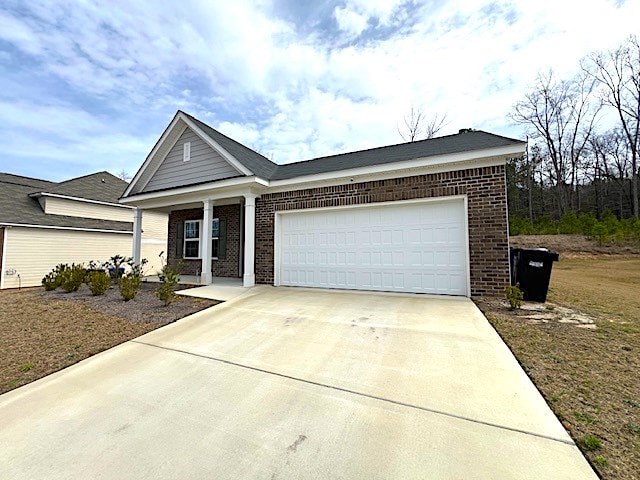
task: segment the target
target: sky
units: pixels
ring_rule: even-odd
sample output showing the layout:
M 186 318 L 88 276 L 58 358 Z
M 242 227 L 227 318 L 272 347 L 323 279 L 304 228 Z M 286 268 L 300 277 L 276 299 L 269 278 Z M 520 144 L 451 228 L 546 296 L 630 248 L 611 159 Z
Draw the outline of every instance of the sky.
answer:
M 263 0 L 224 0 L 84 1 L 0 0 L 0 171 L 56 181 L 103 170 L 134 175 L 179 108 L 278 163 L 283 163 L 402 142 L 398 129 L 413 106 L 429 117 L 446 115 L 446 126 L 439 134 L 457 133 L 460 128 L 474 128 L 523 139 L 526 131 L 508 117 L 513 105 L 529 91 L 538 73 L 552 69 L 560 79 L 578 72 L 580 59 L 591 52 L 615 48 L 631 34 L 639 34 L 640 0 L 525 0 L 521 1 L 479 0 L 343 0 L 339 1 Z

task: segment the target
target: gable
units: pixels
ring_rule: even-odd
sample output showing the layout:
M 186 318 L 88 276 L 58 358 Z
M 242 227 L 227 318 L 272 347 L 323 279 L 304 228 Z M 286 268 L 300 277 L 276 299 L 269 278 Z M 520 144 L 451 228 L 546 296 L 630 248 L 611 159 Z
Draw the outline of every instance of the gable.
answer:
M 223 156 L 208 145 L 192 130 L 187 127 L 167 154 L 162 162 L 142 190 L 142 193 L 147 192 L 179 187 L 229 178 L 241 175 Z M 190 157 L 188 161 L 183 160 L 184 143 L 190 142 Z

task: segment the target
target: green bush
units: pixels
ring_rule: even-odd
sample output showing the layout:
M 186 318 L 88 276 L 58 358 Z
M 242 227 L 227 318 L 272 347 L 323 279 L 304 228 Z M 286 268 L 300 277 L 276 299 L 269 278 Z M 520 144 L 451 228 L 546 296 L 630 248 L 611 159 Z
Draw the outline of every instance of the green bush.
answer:
M 129 257 L 125 257 L 121 255 L 114 255 L 105 263 L 105 267 L 107 267 L 112 280 L 115 283 L 119 283 L 120 278 L 123 278 L 125 265 L 133 265 L 133 258 Z
M 176 300 L 176 296 L 175 289 L 180 280 L 180 274 L 178 273 L 182 265 L 180 262 L 175 266 L 171 266 L 164 259 L 162 251 L 160 255 L 162 266 L 161 271 L 157 273 L 161 284 L 155 291 L 155 296 L 164 303 L 165 307 Z
M 93 296 L 103 295 L 108 289 L 111 283 L 111 279 L 108 273 L 104 271 L 100 270 L 94 270 L 89 273 L 89 287 L 91 292 Z
M 59 264 L 53 268 L 51 272 L 46 275 L 43 278 L 41 282 L 44 287 L 46 291 L 51 291 L 61 286 L 62 280 L 62 274 L 70 267 L 66 264 Z
M 581 233 L 582 230 L 580 222 L 575 212 L 573 211 L 569 211 L 562 216 L 560 221 L 558 225 L 558 232 L 562 234 L 574 234 Z
M 59 287 L 59 281 L 55 273 L 51 272 L 44 276 L 41 282 L 46 292 L 47 291 L 52 291 Z
M 133 299 L 139 292 L 142 280 L 139 276 L 132 274 L 122 276 L 119 280 L 118 285 L 121 296 L 125 302 Z
M 537 234 L 547 235 L 550 234 L 558 234 L 558 228 L 556 224 L 549 215 L 544 215 L 534 220 L 533 225 L 533 231 Z
M 579 216 L 579 221 L 581 228 L 581 233 L 587 236 L 593 236 L 593 229 L 598 222 L 598 220 L 593 214 L 589 212 L 590 213 L 584 213 Z
M 520 285 L 521 284 L 517 283 L 512 286 L 507 286 L 505 289 L 505 295 L 508 301 L 510 306 L 510 310 L 520 309 L 522 305 L 522 301 L 524 297 L 524 292 L 520 289 Z
M 597 437 L 591 434 L 587 434 L 577 441 L 578 445 L 583 451 L 593 451 L 601 448 L 602 444 L 601 440 Z
M 65 268 L 60 275 L 61 280 L 60 283 L 61 288 L 66 292 L 69 293 L 77 291 L 82 285 L 86 274 L 86 270 L 82 264 L 73 264 L 69 267 Z
M 528 219 L 523 218 L 515 216 L 509 216 L 509 233 L 511 236 L 524 235 L 532 234 L 532 226 Z
M 597 222 L 594 226 L 591 231 L 591 238 L 597 240 L 600 246 L 608 242 L 610 237 L 608 231 L 607 226 L 602 222 Z

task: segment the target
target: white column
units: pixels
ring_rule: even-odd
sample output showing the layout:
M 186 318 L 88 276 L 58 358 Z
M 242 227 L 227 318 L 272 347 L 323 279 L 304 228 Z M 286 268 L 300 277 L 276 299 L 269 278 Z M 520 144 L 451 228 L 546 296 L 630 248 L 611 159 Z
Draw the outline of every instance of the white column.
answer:
M 212 238 L 213 202 L 212 200 L 205 200 L 204 202 L 201 238 L 201 257 L 202 261 L 201 276 L 201 283 L 206 285 L 211 284 L 213 280 L 212 275 L 212 261 L 211 257 L 212 251 Z
M 135 265 L 139 265 L 141 261 L 141 247 L 142 225 L 142 209 L 138 208 L 134 208 L 133 225 L 133 241 L 132 254 L 133 260 Z
M 255 272 L 254 272 L 255 256 L 255 195 L 245 195 L 244 218 L 244 263 L 243 286 L 246 287 L 251 287 L 255 285 Z

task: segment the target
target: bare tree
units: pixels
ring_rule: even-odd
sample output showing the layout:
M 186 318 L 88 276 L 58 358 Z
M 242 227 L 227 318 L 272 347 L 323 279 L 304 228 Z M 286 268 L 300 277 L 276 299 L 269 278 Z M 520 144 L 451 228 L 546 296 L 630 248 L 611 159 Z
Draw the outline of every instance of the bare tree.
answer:
M 437 112 L 429 121 L 421 108 L 416 108 L 412 105 L 409 114 L 404 117 L 403 121 L 404 125 L 402 128 L 397 127 L 398 132 L 404 141 L 411 142 L 422 139 L 428 139 L 432 138 L 443 128 L 447 125 L 446 118 L 446 114 L 440 116 Z
M 533 140 L 542 146 L 541 153 L 547 164 L 545 170 L 556 192 L 559 214 L 563 214 L 571 207 L 575 207 L 575 194 L 581 157 L 593 128 L 598 110 L 598 106 L 589 101 L 595 82 L 583 74 L 568 81 L 556 81 L 551 70 L 546 74 L 540 74 L 532 91 L 525 95 L 525 99 L 515 105 L 511 117 L 517 123 L 527 125 Z
M 128 182 L 131 180 L 132 176 L 127 172 L 126 172 L 124 168 L 120 170 L 120 171 L 116 176 L 126 182 Z
M 604 104 L 615 109 L 631 155 L 633 215 L 638 219 L 639 213 L 638 186 L 638 159 L 640 147 L 640 44 L 636 36 L 632 35 L 617 49 L 606 52 L 597 52 L 584 59 L 582 69 L 603 87 L 604 94 L 602 98 Z

